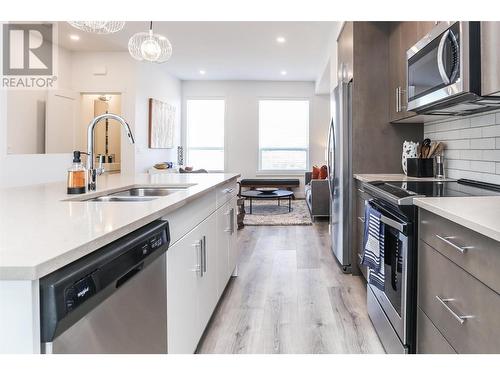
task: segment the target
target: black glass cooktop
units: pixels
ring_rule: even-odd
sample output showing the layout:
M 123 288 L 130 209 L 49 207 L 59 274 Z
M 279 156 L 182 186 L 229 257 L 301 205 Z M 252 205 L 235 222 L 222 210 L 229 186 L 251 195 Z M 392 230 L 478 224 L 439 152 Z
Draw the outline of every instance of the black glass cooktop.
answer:
M 492 184 L 469 180 L 462 179 L 455 181 L 403 181 L 377 182 L 371 183 L 388 193 L 398 198 L 403 198 L 413 196 L 440 197 L 452 197 L 475 196 L 493 196 L 500 195 L 500 185 L 496 185 Z

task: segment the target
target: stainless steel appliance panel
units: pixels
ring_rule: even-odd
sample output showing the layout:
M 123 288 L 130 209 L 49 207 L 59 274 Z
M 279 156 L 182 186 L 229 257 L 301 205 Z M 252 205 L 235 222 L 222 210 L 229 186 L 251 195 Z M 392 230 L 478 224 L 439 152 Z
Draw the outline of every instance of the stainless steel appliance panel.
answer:
M 352 186 L 351 149 L 351 136 L 350 132 L 351 126 L 351 83 L 342 83 L 334 89 L 334 99 L 332 103 L 333 111 L 333 117 L 330 132 L 329 153 L 330 189 L 331 197 L 330 226 L 332 238 L 332 249 L 333 253 L 342 267 L 344 272 L 350 272 L 351 268 L 351 252 L 349 242 L 349 234 L 351 219 L 351 194 Z
M 163 254 L 122 285 L 102 303 L 60 335 L 51 343 L 42 344 L 46 353 L 59 353 L 63 354 L 76 353 L 141 354 L 152 354 L 167 353 L 167 302 L 166 279 L 166 254 Z

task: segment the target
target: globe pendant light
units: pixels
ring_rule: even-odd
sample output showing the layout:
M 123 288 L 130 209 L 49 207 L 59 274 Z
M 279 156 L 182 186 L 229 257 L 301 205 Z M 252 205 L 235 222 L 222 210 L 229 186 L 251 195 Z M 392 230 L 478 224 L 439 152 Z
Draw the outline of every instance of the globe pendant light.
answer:
M 108 34 L 117 32 L 123 29 L 125 22 L 121 21 L 67 21 L 70 25 L 80 30 L 87 32 L 95 33 L 100 34 Z
M 140 32 L 133 35 L 129 40 L 128 47 L 130 55 L 135 59 L 141 61 L 146 61 L 160 63 L 167 61 L 172 56 L 172 46 L 168 39 L 162 35 L 153 33 L 152 24 L 150 21 L 150 28 L 148 32 Z

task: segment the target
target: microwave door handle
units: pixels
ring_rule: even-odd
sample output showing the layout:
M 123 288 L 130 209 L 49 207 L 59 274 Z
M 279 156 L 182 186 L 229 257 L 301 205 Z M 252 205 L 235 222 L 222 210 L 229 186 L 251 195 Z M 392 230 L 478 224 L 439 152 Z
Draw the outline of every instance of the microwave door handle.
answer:
M 439 73 L 444 83 L 447 85 L 451 83 L 450 78 L 447 74 L 444 65 L 443 61 L 444 49 L 445 43 L 450 33 L 450 30 L 447 30 L 443 35 L 438 46 L 437 61 Z

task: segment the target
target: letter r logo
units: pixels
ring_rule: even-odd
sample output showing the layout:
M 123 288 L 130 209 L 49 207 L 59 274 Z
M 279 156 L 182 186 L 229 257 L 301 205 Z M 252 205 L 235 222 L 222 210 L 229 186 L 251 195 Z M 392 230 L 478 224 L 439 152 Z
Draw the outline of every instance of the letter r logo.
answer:
M 3 75 L 29 75 L 44 76 L 53 74 L 53 24 L 3 24 Z

